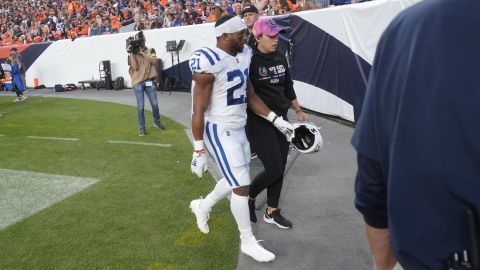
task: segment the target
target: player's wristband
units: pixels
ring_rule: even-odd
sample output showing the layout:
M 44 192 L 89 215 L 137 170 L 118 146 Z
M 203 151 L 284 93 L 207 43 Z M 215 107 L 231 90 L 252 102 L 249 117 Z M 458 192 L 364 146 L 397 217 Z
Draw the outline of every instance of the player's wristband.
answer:
M 272 111 L 267 115 L 266 119 L 272 123 L 274 123 L 274 121 L 279 117 Z
M 204 141 L 202 140 L 194 140 L 194 151 L 199 151 L 204 150 Z
M 298 114 L 300 112 L 302 112 L 302 109 L 301 109 L 294 111 Z

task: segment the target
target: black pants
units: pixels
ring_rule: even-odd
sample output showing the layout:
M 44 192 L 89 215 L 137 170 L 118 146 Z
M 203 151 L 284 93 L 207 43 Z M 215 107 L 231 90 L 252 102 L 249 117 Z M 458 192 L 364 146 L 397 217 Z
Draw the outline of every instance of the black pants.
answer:
M 288 155 L 289 145 L 284 134 L 275 128 L 271 123 L 250 111 L 249 110 L 247 119 L 246 132 L 249 141 L 252 147 L 256 152 L 263 164 L 265 169 L 255 177 L 250 185 L 249 194 L 250 198 L 254 198 L 267 187 L 267 205 L 277 209 L 279 201 L 283 182 L 283 176 Z

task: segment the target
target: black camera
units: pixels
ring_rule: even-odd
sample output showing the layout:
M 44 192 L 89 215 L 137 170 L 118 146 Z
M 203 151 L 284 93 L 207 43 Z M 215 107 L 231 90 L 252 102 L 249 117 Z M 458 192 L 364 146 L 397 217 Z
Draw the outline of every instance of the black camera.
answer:
M 142 30 L 135 35 L 130 37 L 126 40 L 126 48 L 128 53 L 132 53 L 136 54 L 140 52 L 141 48 L 145 41 L 145 37 Z

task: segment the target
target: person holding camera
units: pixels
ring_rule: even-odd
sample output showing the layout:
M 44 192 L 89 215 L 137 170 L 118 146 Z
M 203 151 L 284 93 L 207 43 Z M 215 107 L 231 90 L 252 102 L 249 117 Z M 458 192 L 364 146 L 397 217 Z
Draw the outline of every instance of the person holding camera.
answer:
M 158 128 L 161 130 L 165 130 L 165 126 L 161 123 L 156 90 L 155 80 L 157 76 L 156 63 L 157 65 L 157 58 L 154 49 L 148 49 L 145 45 L 145 39 L 143 32 L 139 32 L 135 37 L 129 38 L 128 42 L 127 52 L 129 53 L 128 62 L 130 67 L 129 72 L 132 81 L 133 89 L 135 93 L 137 105 L 137 111 L 140 131 L 138 135 L 142 136 L 146 135 L 145 119 L 144 114 L 144 93 L 146 93 L 151 105 L 154 121 L 154 127 Z

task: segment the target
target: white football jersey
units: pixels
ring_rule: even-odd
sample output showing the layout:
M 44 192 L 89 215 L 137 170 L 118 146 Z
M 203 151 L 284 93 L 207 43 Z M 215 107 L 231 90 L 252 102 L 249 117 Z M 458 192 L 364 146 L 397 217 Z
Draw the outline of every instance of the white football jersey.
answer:
M 243 52 L 239 53 L 235 56 L 231 55 L 216 47 L 205 47 L 195 50 L 190 59 L 189 64 L 192 72 L 212 74 L 215 78 L 212 91 L 210 103 L 205 113 L 205 120 L 210 122 L 217 123 L 225 127 L 236 128 L 242 127 L 246 125 L 246 100 L 247 96 L 246 92 L 248 81 L 249 68 L 252 55 L 252 50 L 248 45 L 244 45 Z M 192 82 L 192 97 L 194 86 L 195 82 Z

